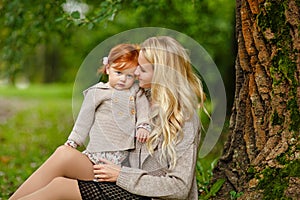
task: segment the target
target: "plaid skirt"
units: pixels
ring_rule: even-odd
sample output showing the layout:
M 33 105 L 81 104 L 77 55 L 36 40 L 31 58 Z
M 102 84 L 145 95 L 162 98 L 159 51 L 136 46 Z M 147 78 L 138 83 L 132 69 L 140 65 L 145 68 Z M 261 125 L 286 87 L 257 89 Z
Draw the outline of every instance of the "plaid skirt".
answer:
M 80 190 L 81 196 L 83 200 L 151 200 L 151 198 L 137 195 L 130 193 L 127 191 L 118 186 L 114 183 L 104 182 L 86 181 L 78 180 L 78 185 Z

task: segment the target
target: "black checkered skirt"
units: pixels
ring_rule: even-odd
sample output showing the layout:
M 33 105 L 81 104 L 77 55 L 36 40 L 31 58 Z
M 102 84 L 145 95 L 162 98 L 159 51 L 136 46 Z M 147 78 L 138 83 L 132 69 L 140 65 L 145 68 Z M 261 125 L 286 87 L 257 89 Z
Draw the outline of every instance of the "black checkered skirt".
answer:
M 137 195 L 130 193 L 127 191 L 118 186 L 114 183 L 104 182 L 86 181 L 78 180 L 78 183 L 82 199 L 85 200 L 151 200 L 151 198 Z

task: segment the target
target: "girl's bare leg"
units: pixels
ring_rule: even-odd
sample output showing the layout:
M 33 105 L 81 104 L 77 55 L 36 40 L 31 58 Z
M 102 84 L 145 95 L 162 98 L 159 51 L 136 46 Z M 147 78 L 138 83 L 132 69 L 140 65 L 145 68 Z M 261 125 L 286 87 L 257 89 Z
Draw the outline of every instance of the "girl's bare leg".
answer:
M 20 200 L 42 200 L 40 199 L 47 200 L 81 200 L 81 196 L 77 181 L 77 180 L 62 177 L 58 177 L 58 178 L 53 179 L 48 185 L 37 191 L 24 197 L 20 198 Z
M 32 193 L 46 186 L 57 177 L 65 177 L 73 179 L 89 180 L 93 180 L 94 176 L 93 169 L 93 165 L 87 157 L 77 150 L 67 146 L 63 145 L 63 146 L 58 147 L 56 151 L 52 154 L 46 162 L 31 175 L 11 197 L 10 200 L 17 199 L 24 196 Z

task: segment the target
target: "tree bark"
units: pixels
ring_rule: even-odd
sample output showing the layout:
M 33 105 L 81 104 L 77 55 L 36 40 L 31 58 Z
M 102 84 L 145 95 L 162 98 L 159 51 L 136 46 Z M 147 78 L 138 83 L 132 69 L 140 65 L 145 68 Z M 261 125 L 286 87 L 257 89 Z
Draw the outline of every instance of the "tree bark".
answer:
M 238 44 L 238 51 L 236 61 L 236 77 L 235 100 L 230 121 L 230 131 L 228 139 L 225 145 L 223 154 L 214 170 L 213 182 L 222 178 L 226 180 L 215 199 L 225 199 L 236 198 L 235 194 L 241 192 L 241 199 L 278 199 L 283 198 L 300 199 L 300 151 L 299 147 L 300 117 L 300 42 L 299 34 L 300 16 L 300 0 L 236 0 L 236 37 Z

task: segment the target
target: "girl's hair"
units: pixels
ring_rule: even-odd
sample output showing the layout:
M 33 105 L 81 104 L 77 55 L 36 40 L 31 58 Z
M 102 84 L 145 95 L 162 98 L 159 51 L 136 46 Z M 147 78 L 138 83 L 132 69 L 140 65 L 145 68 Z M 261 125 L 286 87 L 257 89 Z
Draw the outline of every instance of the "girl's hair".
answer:
M 125 44 L 120 44 L 113 47 L 110 51 L 108 57 L 108 64 L 109 66 L 119 70 L 123 70 L 134 67 L 137 67 L 138 65 L 139 45 L 129 44 L 123 43 Z M 99 69 L 99 73 L 106 74 L 106 64 Z
M 151 37 L 141 44 L 141 50 L 146 59 L 152 64 L 154 69 L 151 86 L 152 112 L 151 110 L 150 118 L 154 127 L 147 141 L 147 146 L 150 153 L 153 153 L 153 141 L 162 139 L 162 157 L 170 160 L 171 168 L 176 165 L 177 158 L 175 148 L 176 144 L 183 138 L 183 126 L 185 121 L 189 119 L 194 115 L 197 108 L 202 108 L 205 97 L 200 79 L 197 76 L 193 71 L 187 51 L 173 38 L 167 36 Z

